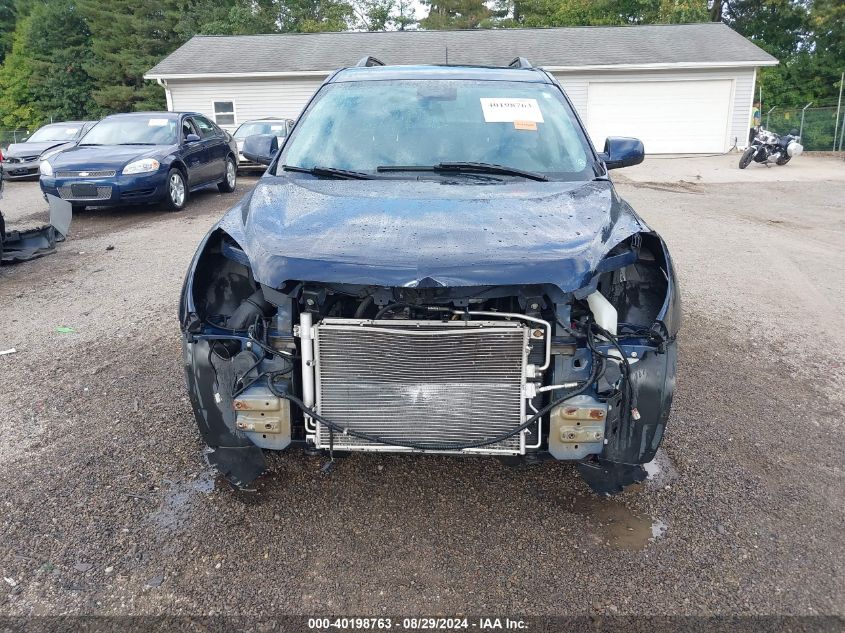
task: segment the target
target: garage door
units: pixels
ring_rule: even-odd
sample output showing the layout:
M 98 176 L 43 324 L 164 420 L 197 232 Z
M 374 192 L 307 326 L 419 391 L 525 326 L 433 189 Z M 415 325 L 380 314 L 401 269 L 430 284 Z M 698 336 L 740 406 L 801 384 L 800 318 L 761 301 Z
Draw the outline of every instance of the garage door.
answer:
M 607 136 L 631 136 L 643 140 L 646 153 L 715 153 L 726 151 L 731 99 L 732 80 L 690 80 L 686 81 L 599 82 L 589 82 L 588 91 L 587 127 L 594 144 L 601 149 Z

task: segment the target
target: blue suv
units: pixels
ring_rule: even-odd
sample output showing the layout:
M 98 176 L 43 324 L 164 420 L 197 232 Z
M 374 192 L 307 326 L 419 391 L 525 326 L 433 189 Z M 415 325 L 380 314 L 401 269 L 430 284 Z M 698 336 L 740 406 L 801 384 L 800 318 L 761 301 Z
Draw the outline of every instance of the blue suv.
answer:
M 71 202 L 75 210 L 90 206 L 101 207 L 161 203 L 175 212 L 184 208 L 192 191 L 216 184 L 221 192 L 233 192 L 236 186 L 238 151 L 236 143 L 231 135 L 198 113 L 141 112 L 108 116 L 91 128 L 76 145 L 51 156 L 40 164 L 40 185 L 43 192 Z

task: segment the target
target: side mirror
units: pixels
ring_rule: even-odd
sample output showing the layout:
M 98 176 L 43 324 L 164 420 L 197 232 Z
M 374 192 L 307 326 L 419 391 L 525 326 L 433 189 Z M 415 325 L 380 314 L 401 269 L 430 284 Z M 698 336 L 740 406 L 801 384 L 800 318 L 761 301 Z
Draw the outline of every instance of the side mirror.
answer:
M 279 140 L 274 134 L 260 134 L 258 135 L 252 135 L 245 138 L 243 148 L 241 152 L 245 158 L 258 164 L 269 165 L 273 160 L 279 149 Z
M 196 134 L 191 133 L 187 135 L 185 139 L 186 143 L 192 143 L 197 142 L 201 140 L 201 138 Z
M 604 151 L 599 154 L 599 158 L 604 162 L 607 170 L 633 166 L 642 163 L 645 157 L 643 144 L 639 139 L 623 137 L 608 137 L 605 142 Z

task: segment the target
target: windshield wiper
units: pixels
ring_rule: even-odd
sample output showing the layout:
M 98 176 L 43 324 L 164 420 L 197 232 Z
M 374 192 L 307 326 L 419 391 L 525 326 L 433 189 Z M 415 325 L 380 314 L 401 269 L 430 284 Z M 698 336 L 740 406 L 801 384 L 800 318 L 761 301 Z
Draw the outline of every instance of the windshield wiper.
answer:
M 475 162 L 442 162 L 431 166 L 407 166 L 395 165 L 379 166 L 376 171 L 381 172 L 418 171 L 482 173 L 517 176 L 538 181 L 548 181 L 547 177 L 538 173 L 491 163 Z
M 348 179 L 372 179 L 374 176 L 361 172 L 337 168 L 317 166 L 310 168 L 288 165 L 282 165 L 283 170 L 310 174 L 320 177 L 326 177 Z

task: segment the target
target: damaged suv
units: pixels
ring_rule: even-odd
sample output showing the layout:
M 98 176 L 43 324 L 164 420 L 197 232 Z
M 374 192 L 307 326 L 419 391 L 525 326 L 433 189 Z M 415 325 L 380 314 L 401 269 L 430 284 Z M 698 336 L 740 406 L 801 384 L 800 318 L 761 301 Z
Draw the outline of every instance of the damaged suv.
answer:
M 269 167 L 252 192 L 226 214 L 200 244 L 184 283 L 180 313 L 188 389 L 210 463 L 237 486 L 246 487 L 266 469 L 263 451 L 299 446 L 331 456 L 337 451 L 421 452 L 573 461 L 594 491 L 613 492 L 643 477 L 642 464 L 652 459 L 663 437 L 674 392 L 680 302 L 672 263 L 664 241 L 616 193 L 607 171 L 643 161 L 643 145 L 635 139 L 609 138 L 597 154 L 566 95 L 553 77 L 519 58 L 510 67 L 386 66 L 370 58 L 331 75 L 313 97 L 279 150 L 275 135 L 246 138 L 244 155 Z

